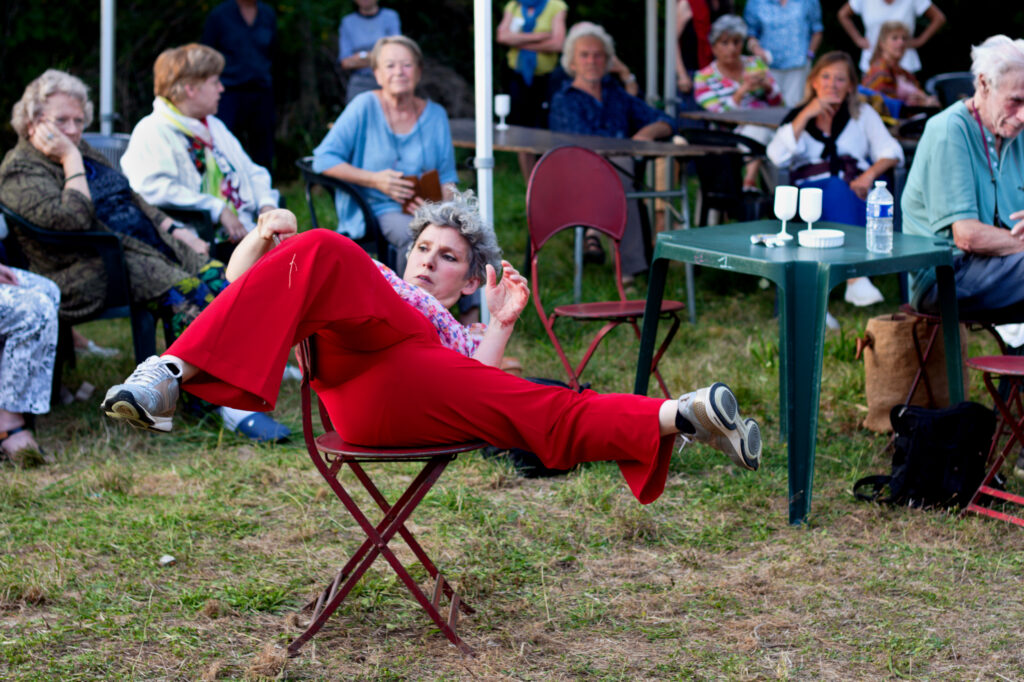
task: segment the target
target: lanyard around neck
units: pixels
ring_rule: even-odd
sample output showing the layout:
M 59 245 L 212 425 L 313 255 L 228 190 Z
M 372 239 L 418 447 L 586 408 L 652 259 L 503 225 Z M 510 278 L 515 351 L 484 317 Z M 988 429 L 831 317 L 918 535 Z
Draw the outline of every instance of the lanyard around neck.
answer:
M 997 183 L 989 152 L 987 140 L 982 122 L 981 121 L 976 106 L 968 107 L 978 126 L 982 144 L 984 150 L 991 183 L 993 187 L 994 197 L 994 206 L 993 225 L 999 228 L 1000 224 L 998 209 L 998 190 Z

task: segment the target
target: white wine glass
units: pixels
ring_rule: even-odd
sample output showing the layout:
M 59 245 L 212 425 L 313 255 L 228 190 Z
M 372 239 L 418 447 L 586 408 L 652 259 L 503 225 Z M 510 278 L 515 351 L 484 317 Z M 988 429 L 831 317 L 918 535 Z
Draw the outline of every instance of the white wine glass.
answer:
M 802 220 L 807 223 L 807 229 L 812 231 L 814 222 L 818 221 L 821 217 L 822 209 L 822 189 L 818 188 L 801 188 L 799 191 L 799 215 Z
M 782 185 L 776 188 L 774 204 L 774 210 L 775 216 L 782 222 L 780 231 L 776 236 L 777 239 L 787 241 L 793 238 L 786 230 L 786 223 L 797 215 L 797 209 L 799 194 L 798 187 Z
M 494 96 L 494 112 L 499 118 L 499 123 L 495 126 L 496 130 L 508 130 L 509 127 L 504 118 L 510 114 L 511 102 L 510 95 L 504 94 L 499 94 Z

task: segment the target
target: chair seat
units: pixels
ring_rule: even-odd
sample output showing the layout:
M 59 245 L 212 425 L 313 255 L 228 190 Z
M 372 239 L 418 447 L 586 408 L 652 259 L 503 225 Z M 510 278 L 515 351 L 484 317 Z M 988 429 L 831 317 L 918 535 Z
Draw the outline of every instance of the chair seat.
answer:
M 623 301 L 607 301 L 564 305 L 555 307 L 554 311 L 557 316 L 579 319 L 598 320 L 606 320 L 642 317 L 647 303 L 643 298 Z M 667 313 L 677 312 L 685 308 L 684 303 L 677 301 L 667 300 L 662 302 L 660 313 Z
M 985 372 L 989 372 L 1003 376 L 1024 376 L 1024 356 L 997 355 L 999 356 L 986 356 L 972 357 L 967 359 L 966 364 L 971 368 Z
M 336 432 L 331 431 L 316 438 L 316 443 L 319 450 L 325 454 L 358 457 L 364 459 L 396 460 L 405 459 L 412 460 L 429 459 L 433 457 L 451 454 L 457 454 L 486 447 L 488 443 L 477 441 L 421 447 L 366 447 L 347 442 Z

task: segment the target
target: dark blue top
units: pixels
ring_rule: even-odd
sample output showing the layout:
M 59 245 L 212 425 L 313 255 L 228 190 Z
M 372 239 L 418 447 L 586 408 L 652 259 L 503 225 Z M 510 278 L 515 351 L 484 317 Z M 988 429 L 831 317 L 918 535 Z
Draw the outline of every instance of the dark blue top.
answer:
M 133 237 L 155 248 L 173 261 L 178 262 L 174 252 L 156 233 L 156 227 L 134 201 L 134 196 L 128 181 L 124 175 L 110 167 L 83 156 L 83 163 L 96 218 L 113 231 Z
M 236 0 L 226 0 L 211 11 L 206 21 L 201 42 L 216 49 L 224 55 L 226 63 L 220 78 L 225 88 L 240 87 L 272 87 L 271 65 L 277 36 L 277 22 L 274 10 L 266 3 L 258 2 L 256 18 L 252 26 L 248 25 L 242 16 Z
M 602 82 L 602 101 L 598 100 L 568 83 L 564 89 L 553 96 L 550 107 L 549 127 L 553 131 L 618 138 L 630 138 L 640 129 L 656 121 L 663 121 L 675 130 L 672 120 L 666 114 L 649 106 L 642 100 L 627 93 L 612 76 L 605 76 Z

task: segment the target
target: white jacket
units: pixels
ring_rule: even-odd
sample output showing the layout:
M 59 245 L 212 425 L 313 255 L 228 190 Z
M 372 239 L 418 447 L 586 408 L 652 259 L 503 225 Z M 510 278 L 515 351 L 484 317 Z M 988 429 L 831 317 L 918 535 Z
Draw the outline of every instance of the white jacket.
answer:
M 153 112 L 139 121 L 134 130 L 120 164 L 133 190 L 154 206 L 206 211 L 214 225 L 218 223 L 227 202 L 223 200 L 201 192 L 202 178 L 191 159 L 188 150 L 190 138 L 163 114 L 167 107 L 160 99 L 155 99 Z M 254 163 L 246 153 L 237 139 L 219 119 L 211 115 L 205 119 L 215 147 L 222 152 L 236 169 L 242 206 L 238 210 L 238 217 L 249 231 L 254 228 L 260 208 L 266 206 L 278 207 L 279 193 L 271 187 L 271 177 L 268 170 Z M 200 123 L 195 119 L 185 119 L 191 122 Z

